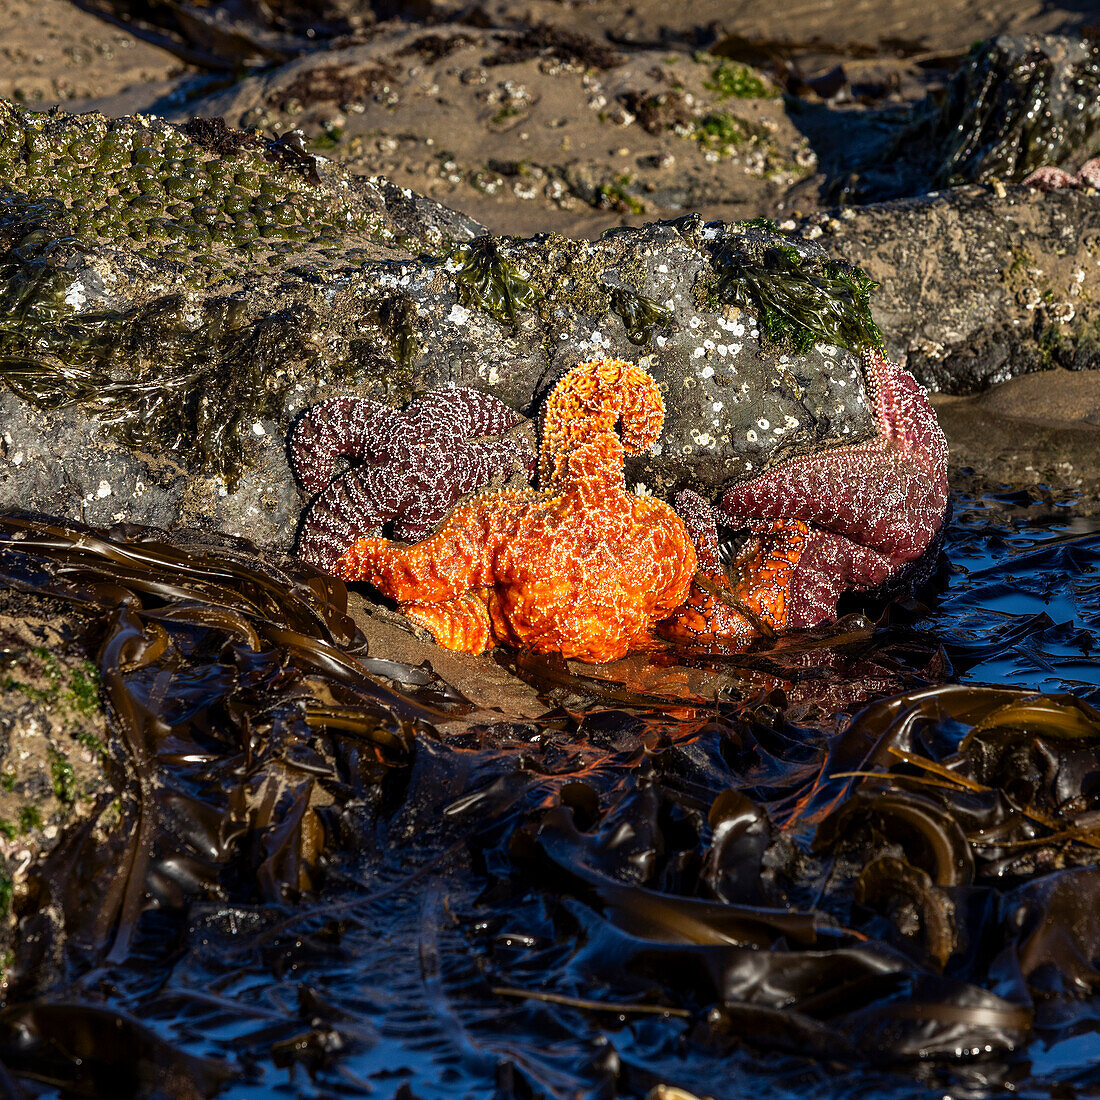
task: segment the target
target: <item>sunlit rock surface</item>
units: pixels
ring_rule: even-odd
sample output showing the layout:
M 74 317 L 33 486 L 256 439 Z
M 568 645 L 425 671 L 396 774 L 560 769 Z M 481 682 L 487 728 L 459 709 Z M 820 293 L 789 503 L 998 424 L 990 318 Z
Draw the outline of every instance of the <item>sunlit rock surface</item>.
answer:
M 857 269 L 831 262 L 820 247 L 755 223 L 702 225 L 698 218 L 615 232 L 592 244 L 550 235 L 523 240 L 479 237 L 476 223 L 381 181 L 358 180 L 306 154 L 290 138 L 276 145 L 209 121 L 177 129 L 157 120 L 32 115 L 6 106 L 3 145 L 9 192 L 0 198 L 0 287 L 5 459 L 0 505 L 20 504 L 101 524 L 125 518 L 166 525 L 199 521 L 270 543 L 288 540 L 298 508 L 281 443 L 292 416 L 315 399 L 346 391 L 399 403 L 449 381 L 491 391 L 520 411 L 531 411 L 546 388 L 577 361 L 614 354 L 641 361 L 662 386 L 669 414 L 663 439 L 632 473 L 660 492 L 684 476 L 712 486 L 757 472 L 770 457 L 867 434 L 871 426 L 857 351 L 881 339 L 867 308 L 870 285 Z
M 881 342 L 928 386 L 960 393 L 1048 365 L 1087 367 L 1096 359 L 1100 201 L 1087 192 L 1045 194 L 1022 187 L 963 188 L 928 197 L 774 223 L 703 224 L 697 216 L 609 232 L 593 243 L 547 234 L 525 239 L 490 237 L 475 221 L 380 179 L 357 178 L 309 153 L 293 136 L 276 143 L 207 119 L 178 128 L 156 119 L 34 114 L 0 105 L 4 189 L 0 197 L 0 507 L 29 507 L 102 525 L 127 519 L 167 527 L 193 523 L 288 547 L 302 503 L 286 463 L 284 438 L 293 416 L 315 400 L 346 392 L 398 404 L 448 381 L 480 388 L 531 416 L 554 381 L 576 362 L 615 355 L 641 363 L 661 385 L 668 411 L 663 439 L 627 473 L 659 495 L 690 482 L 713 498 L 724 484 L 753 476 L 775 460 L 868 435 L 872 429 L 858 351 Z

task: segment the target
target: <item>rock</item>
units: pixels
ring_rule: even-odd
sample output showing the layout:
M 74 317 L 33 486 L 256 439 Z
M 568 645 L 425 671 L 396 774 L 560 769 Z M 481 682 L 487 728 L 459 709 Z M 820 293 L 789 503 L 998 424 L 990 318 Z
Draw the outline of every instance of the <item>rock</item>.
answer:
M 886 337 L 887 346 L 926 387 L 950 393 L 970 393 L 1012 377 L 1057 366 L 1073 369 L 1100 366 L 1100 197 L 1074 190 L 1046 193 L 1020 186 L 1004 188 L 963 187 L 915 199 L 844 209 L 841 213 L 814 214 L 800 224 L 802 234 L 820 238 L 834 254 L 861 265 L 881 285 L 873 300 L 873 311 Z
M 522 234 L 555 230 L 574 236 L 597 236 L 577 229 L 707 209 L 708 218 L 738 219 L 771 213 L 794 181 L 808 177 L 815 162 L 806 140 L 788 114 L 778 88 L 746 66 L 700 53 L 653 48 L 623 52 L 563 28 L 488 29 L 459 22 L 422 26 L 396 20 L 376 26 L 367 42 L 317 52 L 265 70 L 208 95 L 180 94 L 173 101 L 160 89 L 147 87 L 145 101 L 118 96 L 88 104 L 109 114 L 151 110 L 179 123 L 194 115 L 222 118 L 230 126 L 258 126 L 271 135 L 298 127 L 328 155 L 363 174 L 379 174 L 468 212 L 500 232 Z
M 842 190 L 862 201 L 915 195 L 939 188 L 979 182 L 1019 182 L 1039 166 L 1078 167 L 1100 151 L 1100 46 L 1086 38 L 1055 35 L 1001 35 L 976 43 L 945 91 L 933 92 L 913 108 L 899 132 L 876 147 L 839 186 L 832 187 L 838 199 Z
M 872 428 L 858 351 L 881 340 L 868 309 L 869 284 L 858 268 L 831 260 L 820 246 L 757 223 L 703 225 L 698 217 L 613 232 L 590 244 L 548 234 L 526 239 L 476 238 L 477 224 L 383 180 L 357 180 L 286 141 L 278 144 L 207 121 L 176 128 L 158 120 L 34 115 L 4 106 L 4 156 L 13 192 L 0 197 L 0 374 L 6 384 L 0 507 L 29 507 L 102 525 L 123 518 L 169 526 L 198 522 L 266 544 L 288 545 L 299 506 L 282 447 L 286 427 L 299 410 L 320 398 L 347 391 L 399 403 L 448 381 L 480 388 L 529 413 L 560 374 L 579 361 L 613 355 L 638 360 L 660 382 L 668 411 L 662 442 L 629 472 L 661 494 L 685 478 L 708 489 L 757 473 L 769 459 L 868 434 Z
M 111 771 L 117 759 L 100 701 L 98 672 L 82 639 L 88 622 L 80 612 L 53 601 L 0 587 L 0 999 L 6 994 L 17 916 L 33 911 L 41 901 L 28 892 L 27 872 L 77 828 L 106 829 L 114 816 Z
M 967 486 L 971 492 L 1002 491 L 1006 484 L 1062 500 L 1061 511 L 1071 499 L 1074 514 L 1095 515 L 1100 508 L 1100 370 L 1054 371 L 1012 379 L 975 396 L 938 395 L 933 401 L 937 416 L 950 444 L 954 483 Z M 965 468 L 967 477 L 958 475 Z

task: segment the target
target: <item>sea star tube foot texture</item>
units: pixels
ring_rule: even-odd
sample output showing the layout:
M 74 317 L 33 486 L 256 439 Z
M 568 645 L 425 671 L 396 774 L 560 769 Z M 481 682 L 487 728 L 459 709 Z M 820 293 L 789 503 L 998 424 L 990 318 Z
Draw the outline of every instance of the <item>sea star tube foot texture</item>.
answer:
M 1090 187 L 1100 190 L 1100 157 L 1086 161 L 1076 173 L 1071 173 L 1059 167 L 1047 166 L 1037 168 L 1021 181 L 1023 185 L 1037 188 L 1046 191 L 1052 191 Z
M 298 542 L 299 557 L 330 572 L 339 556 L 354 540 L 391 522 L 396 537 L 412 541 L 426 537 L 459 499 L 479 489 L 518 474 L 528 481 L 535 471 L 534 441 L 518 429 L 525 419 L 492 396 L 467 388 L 435 389 L 399 411 L 369 399 L 344 397 L 313 406 L 298 420 L 290 437 L 290 459 L 300 482 L 310 493 L 319 493 L 304 518 Z M 333 474 L 339 456 L 348 456 L 359 464 L 334 479 Z
M 861 443 L 835 447 L 782 462 L 756 478 L 726 490 L 713 517 L 719 524 L 750 529 L 762 520 L 798 520 L 805 528 L 796 562 L 792 566 L 785 595 L 785 628 L 810 627 L 835 616 L 838 597 L 844 592 L 874 589 L 922 556 L 934 542 L 942 526 L 948 505 L 947 444 L 925 392 L 906 371 L 877 353 L 868 353 L 864 360 L 875 413 L 876 435 Z M 694 533 L 698 547 L 702 520 L 696 520 Z
M 539 459 L 540 488 L 548 488 L 562 476 L 563 466 L 580 444 L 599 435 L 619 433 L 623 449 L 628 454 L 641 454 L 659 438 L 664 417 L 664 403 L 656 384 L 646 371 L 624 360 L 608 359 L 581 364 L 571 370 L 553 390 L 546 403 Z
M 470 613 L 470 600 L 480 601 L 487 610 L 494 642 L 596 662 L 618 659 L 632 649 L 653 645 L 654 626 L 677 609 L 688 595 L 697 564 L 694 548 L 682 521 L 666 503 L 626 492 L 623 469 L 624 445 L 616 427 L 633 450 L 643 448 L 659 436 L 663 406 L 657 387 L 645 372 L 621 360 L 584 363 L 568 373 L 551 394 L 544 422 L 543 487 L 538 491 L 487 492 L 456 508 L 430 539 L 405 547 L 375 537 L 356 541 L 336 563 L 336 573 L 349 580 L 366 580 L 414 612 L 442 644 L 473 653 L 486 648 L 479 617 Z M 425 607 L 445 604 L 429 618 Z
M 492 626 L 484 596 L 468 592 L 449 600 L 434 602 L 411 602 L 402 605 L 402 611 L 411 621 L 429 631 L 439 645 L 449 649 L 478 654 L 493 646 Z
M 698 567 L 686 604 L 657 627 L 660 636 L 681 646 L 710 650 L 760 634 L 773 635 L 788 627 L 792 578 L 799 565 L 810 533 L 805 522 L 789 519 L 748 522 L 750 535 L 728 568 L 720 555 L 715 509 L 699 495 L 689 490 L 677 494 L 676 507 L 696 547 Z

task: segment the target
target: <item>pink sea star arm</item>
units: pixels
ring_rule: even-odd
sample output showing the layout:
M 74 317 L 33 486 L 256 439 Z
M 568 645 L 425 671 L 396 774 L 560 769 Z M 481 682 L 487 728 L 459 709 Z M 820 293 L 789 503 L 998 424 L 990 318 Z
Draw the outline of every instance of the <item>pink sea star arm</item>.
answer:
M 788 594 L 788 628 L 810 627 L 835 616 L 839 597 L 848 591 L 869 589 L 882 583 L 896 570 L 889 557 L 842 536 L 811 528 L 800 560 L 791 575 Z
M 1058 190 L 1077 187 L 1078 182 L 1077 177 L 1061 168 L 1050 166 L 1042 166 L 1034 170 L 1021 181 L 1023 186 L 1033 187 L 1047 191 Z
M 1100 157 L 1091 159 L 1083 164 L 1075 175 L 1058 167 L 1045 166 L 1035 169 L 1022 181 L 1022 185 L 1033 187 L 1046 191 L 1073 189 L 1084 186 L 1100 189 Z
M 1096 157 L 1091 159 L 1081 166 L 1077 174 L 1078 182 L 1094 188 L 1100 191 L 1100 157 Z
M 480 436 L 499 436 L 519 424 L 524 418 L 495 397 L 469 388 L 459 387 L 451 391 L 441 391 L 449 396 L 465 438 L 474 438 Z
M 517 473 L 530 477 L 536 468 L 533 443 L 520 437 L 495 438 L 524 420 L 493 396 L 462 388 L 450 388 L 429 392 L 400 411 L 359 399 L 340 399 L 312 409 L 293 438 L 292 453 L 299 476 L 308 487 L 318 486 L 322 476 L 330 478 L 336 457 L 342 453 L 362 463 L 323 487 L 306 515 L 299 538 L 298 555 L 323 569 L 331 570 L 342 553 L 360 536 L 378 533 L 391 520 L 395 537 L 413 542 L 427 537 L 459 499 L 478 489 Z
M 676 512 L 681 518 L 696 550 L 698 570 L 708 575 L 718 575 L 722 568 L 720 559 L 715 510 L 702 496 L 691 490 L 683 490 L 676 495 L 675 502 Z
M 493 474 L 483 470 L 483 478 L 440 480 L 425 485 L 412 470 L 397 478 L 388 468 L 367 464 L 351 470 L 333 482 L 313 503 L 307 513 L 298 545 L 298 556 L 319 568 L 331 572 L 337 559 L 356 539 L 368 534 L 379 534 L 386 523 L 393 521 L 395 534 L 404 541 L 416 541 L 429 535 L 453 504 L 456 497 L 489 482 Z

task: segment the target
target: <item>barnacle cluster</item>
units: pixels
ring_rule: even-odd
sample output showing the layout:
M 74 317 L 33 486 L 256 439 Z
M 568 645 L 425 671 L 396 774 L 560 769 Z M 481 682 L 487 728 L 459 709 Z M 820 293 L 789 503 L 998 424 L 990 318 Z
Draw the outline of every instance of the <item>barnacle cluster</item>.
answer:
M 860 267 L 810 251 L 802 251 L 780 234 L 754 223 L 746 223 L 737 231 L 715 240 L 709 249 L 717 274 L 717 297 L 757 315 L 763 337 L 770 345 L 803 354 L 819 341 L 854 351 L 883 348 L 883 338 L 870 313 L 870 295 L 877 285 Z

